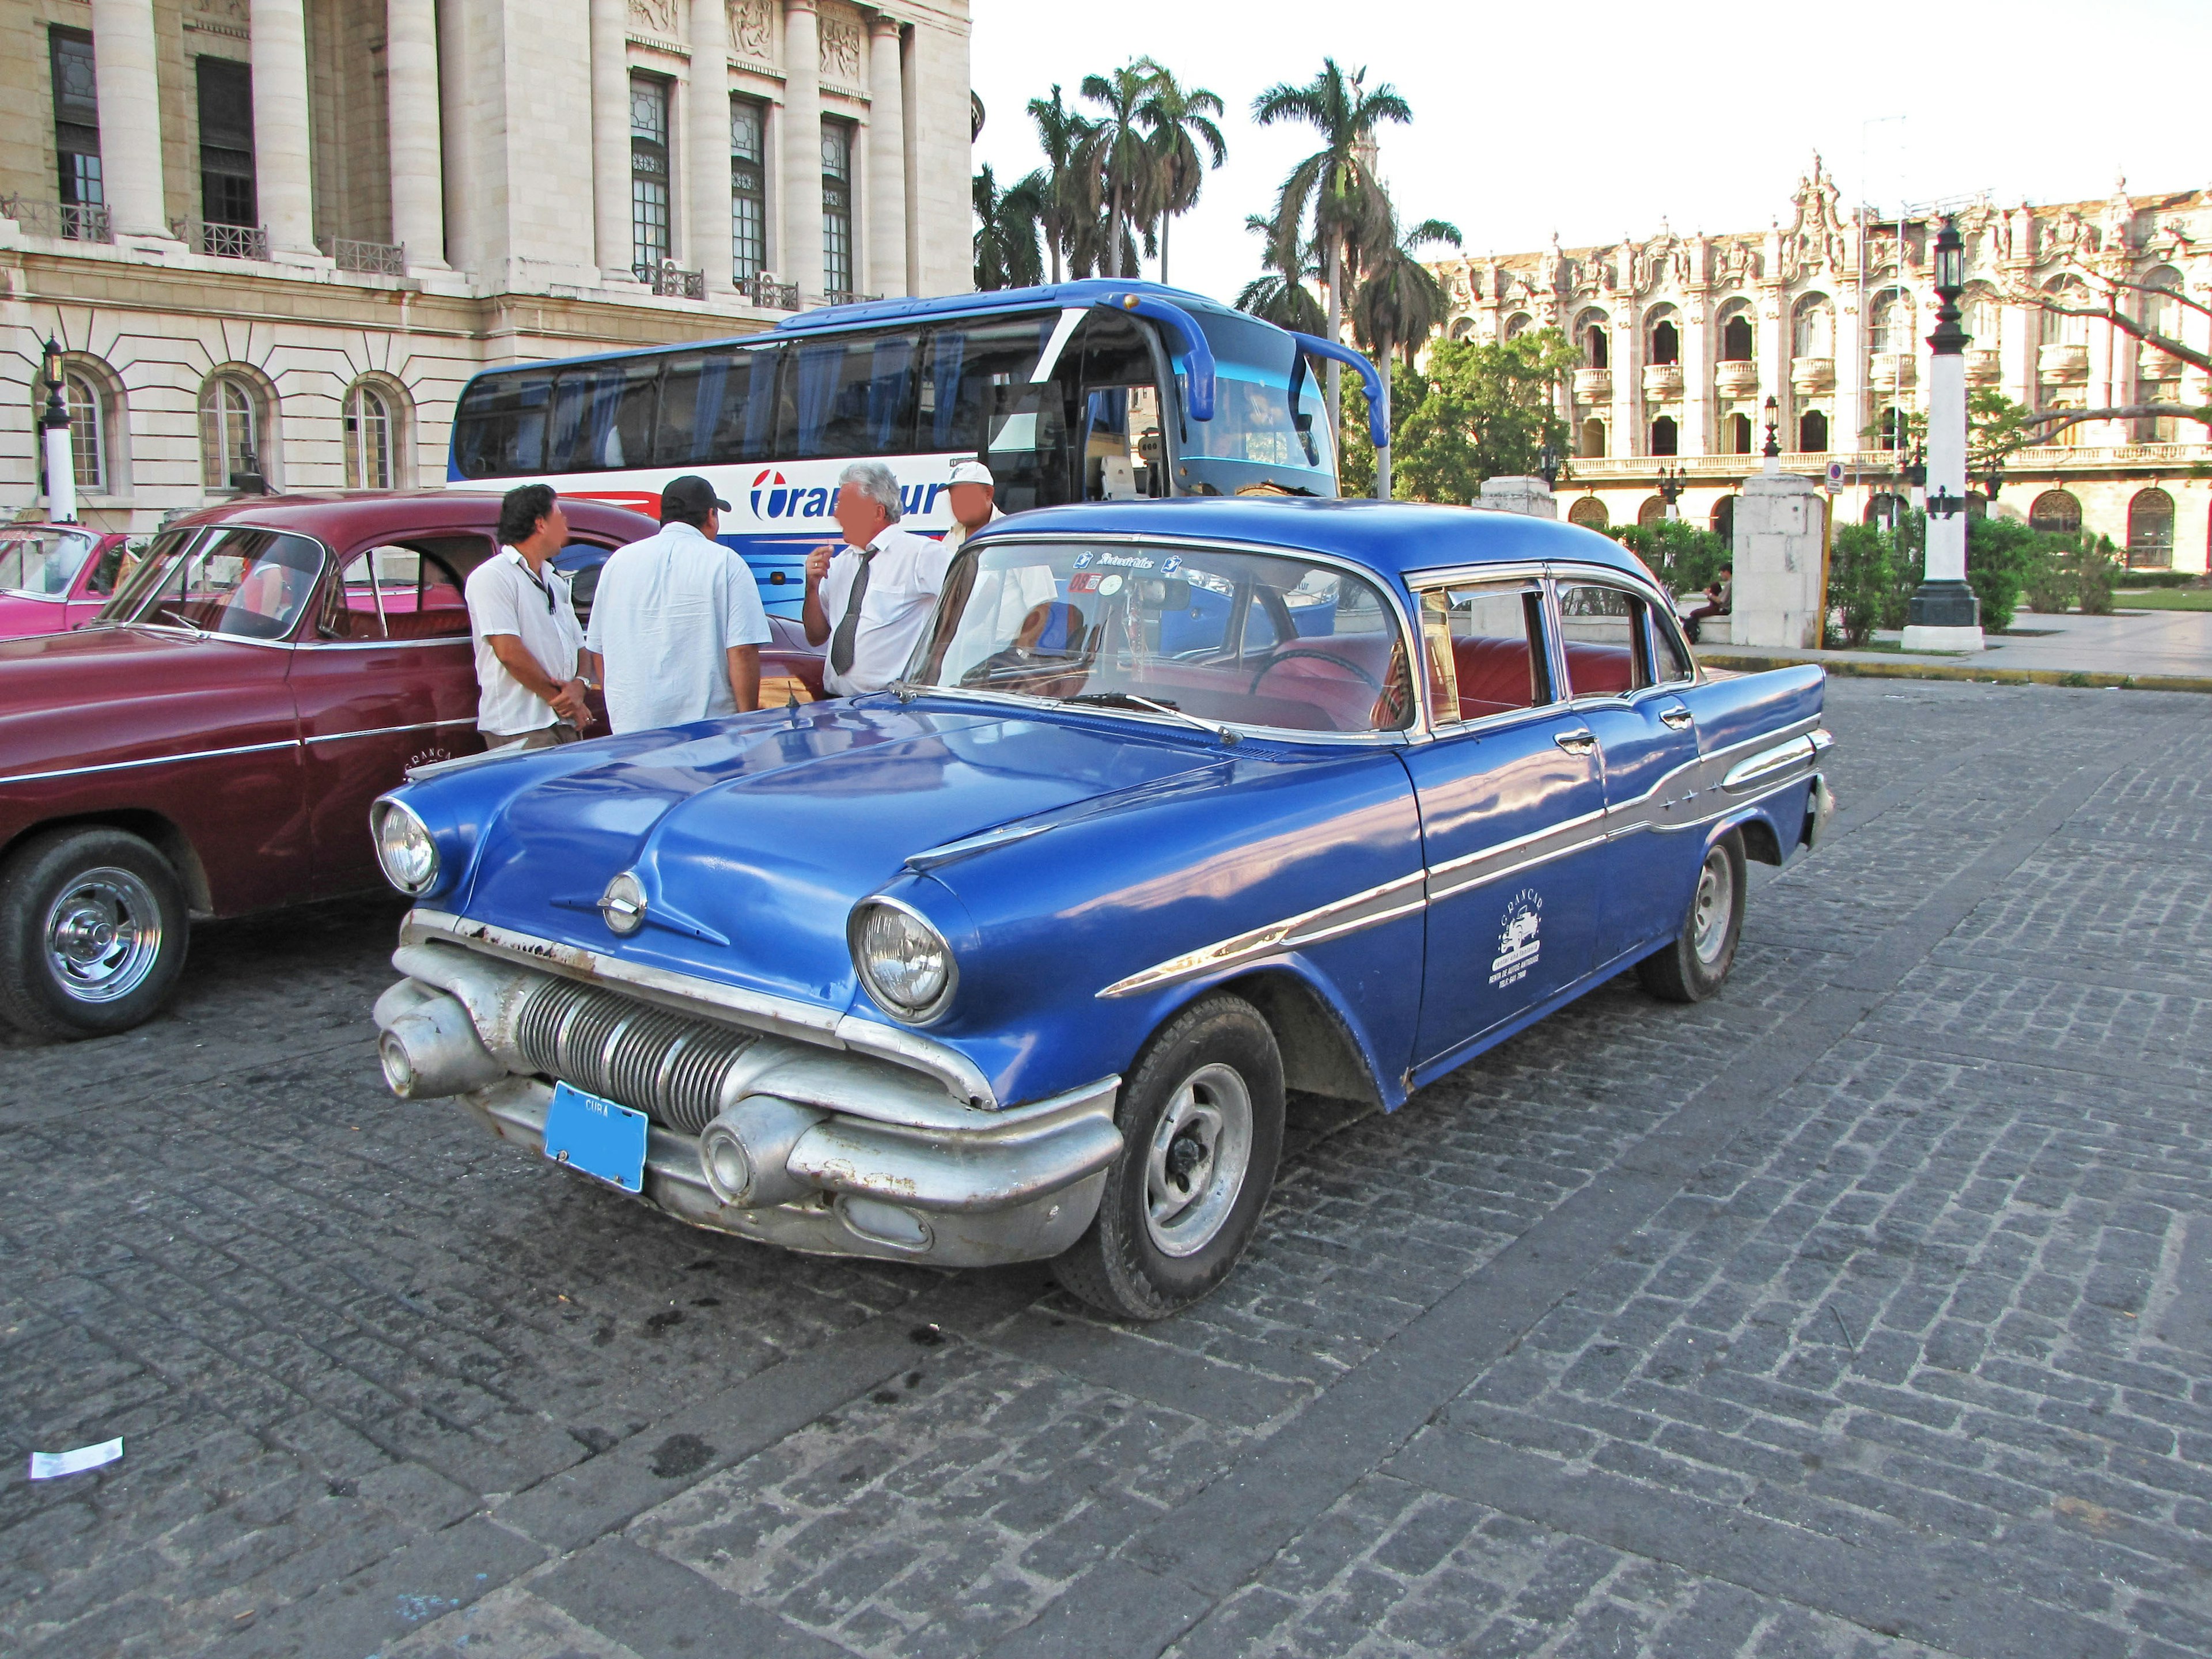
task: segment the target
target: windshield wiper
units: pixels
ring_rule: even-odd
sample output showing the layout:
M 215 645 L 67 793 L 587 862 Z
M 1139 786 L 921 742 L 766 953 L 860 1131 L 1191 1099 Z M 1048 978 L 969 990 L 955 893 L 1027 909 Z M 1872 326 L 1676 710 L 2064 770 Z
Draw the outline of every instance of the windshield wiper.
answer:
M 1152 700 L 1123 690 L 1112 690 L 1079 694 L 1054 700 L 1060 703 L 1109 707 L 1133 708 L 1168 715 L 1218 738 L 1226 747 L 1233 747 L 1242 740 L 1243 734 L 1226 726 L 1216 726 L 1183 711 L 1173 703 Z

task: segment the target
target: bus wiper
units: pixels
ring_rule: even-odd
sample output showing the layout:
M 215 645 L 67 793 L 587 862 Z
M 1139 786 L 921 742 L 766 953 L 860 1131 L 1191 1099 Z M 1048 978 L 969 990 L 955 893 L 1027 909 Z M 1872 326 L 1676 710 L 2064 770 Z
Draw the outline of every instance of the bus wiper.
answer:
M 1110 707 L 1135 708 L 1170 716 L 1217 738 L 1225 747 L 1233 747 L 1242 740 L 1242 733 L 1228 726 L 1214 725 L 1186 713 L 1172 703 L 1152 700 L 1121 690 L 1079 694 L 1055 700 L 1060 703 Z

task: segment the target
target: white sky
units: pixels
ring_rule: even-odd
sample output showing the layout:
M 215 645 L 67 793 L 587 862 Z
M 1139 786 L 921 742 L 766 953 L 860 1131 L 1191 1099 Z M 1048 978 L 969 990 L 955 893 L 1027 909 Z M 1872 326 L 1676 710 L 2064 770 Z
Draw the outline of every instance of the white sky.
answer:
M 1799 9 L 1688 0 L 1483 7 L 1462 0 L 973 0 L 972 82 L 988 114 L 975 154 L 1007 183 L 1042 162 L 1024 106 L 1058 81 L 1073 105 L 1082 77 L 1145 53 L 1224 98 L 1229 159 L 1172 234 L 1170 280 L 1228 301 L 1258 268 L 1259 243 L 1242 228 L 1247 213 L 1267 211 L 1288 167 L 1319 145 L 1312 128 L 1251 125 L 1251 99 L 1274 82 L 1310 80 L 1325 54 L 1395 87 L 1413 108 L 1413 125 L 1382 130 L 1382 170 L 1406 222 L 1434 216 L 1458 224 L 1470 254 L 1542 248 L 1555 229 L 1567 246 L 1656 234 L 1663 214 L 1678 234 L 1764 229 L 1818 151 L 1851 201 L 1923 201 L 1991 190 L 2002 203 L 2106 198 L 2121 171 L 2135 194 L 2212 186 L 2212 147 L 2197 88 L 2212 52 L 2212 4 L 2204 0 L 1881 0 Z

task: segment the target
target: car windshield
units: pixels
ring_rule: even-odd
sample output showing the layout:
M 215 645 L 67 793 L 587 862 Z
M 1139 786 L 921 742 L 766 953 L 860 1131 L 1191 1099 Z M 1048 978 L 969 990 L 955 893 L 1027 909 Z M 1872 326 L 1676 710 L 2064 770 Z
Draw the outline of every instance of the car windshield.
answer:
M 42 597 L 59 598 L 67 595 L 94 546 L 97 538 L 85 532 L 44 527 L 0 531 L 0 589 Z
M 1151 704 L 1209 722 L 1334 733 L 1395 729 L 1409 723 L 1413 710 L 1400 623 L 1376 586 L 1358 575 L 1290 555 L 1098 541 L 1092 543 L 985 543 L 956 560 L 933 625 L 917 649 L 908 682 L 917 687 L 994 693 L 1146 712 Z
M 160 538 L 101 616 L 101 621 L 178 627 L 218 635 L 269 640 L 289 636 L 315 592 L 324 557 L 320 545 L 306 537 L 242 526 L 219 526 L 202 531 L 177 532 Z

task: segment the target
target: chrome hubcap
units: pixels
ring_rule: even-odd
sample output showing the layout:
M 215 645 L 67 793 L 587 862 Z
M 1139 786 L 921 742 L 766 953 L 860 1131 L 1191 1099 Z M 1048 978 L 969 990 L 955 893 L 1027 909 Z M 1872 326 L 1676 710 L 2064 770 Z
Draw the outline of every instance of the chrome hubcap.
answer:
M 1222 1231 L 1244 1185 L 1251 1155 L 1253 1114 L 1249 1093 L 1241 1076 L 1229 1066 L 1214 1064 L 1202 1067 L 1180 1085 L 1152 1136 L 1146 1168 L 1146 1226 L 1153 1244 L 1167 1255 L 1182 1257 L 1199 1252 Z
M 160 909 L 152 891 L 137 875 L 120 868 L 100 867 L 82 873 L 58 896 L 46 915 L 45 939 L 49 968 L 65 994 L 76 1001 L 106 1004 L 127 996 L 147 980 L 159 957 L 162 939 Z
M 1729 863 L 1724 852 L 1717 848 L 1709 854 L 1701 872 L 1692 911 L 1692 945 L 1699 962 L 1709 966 L 1717 960 L 1727 938 L 1733 913 L 1734 897 Z

